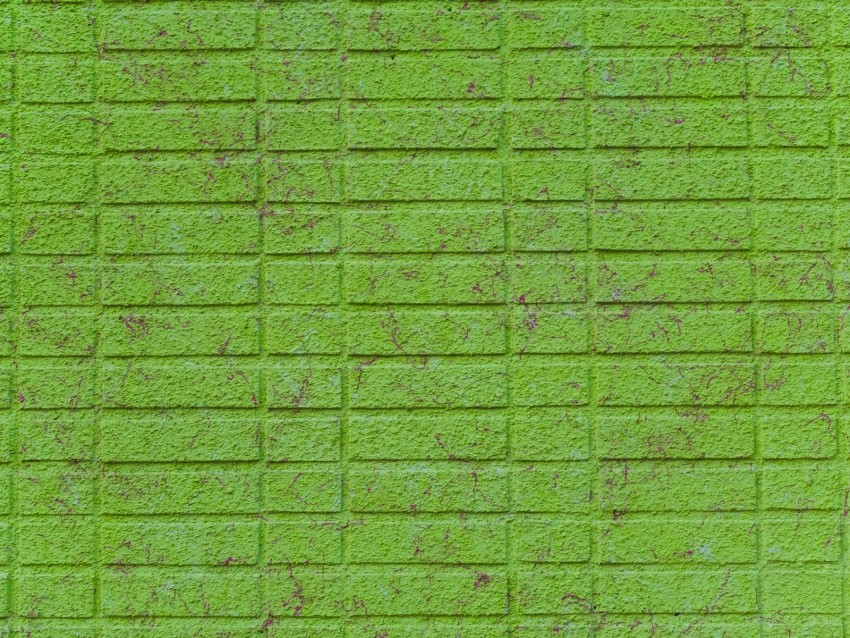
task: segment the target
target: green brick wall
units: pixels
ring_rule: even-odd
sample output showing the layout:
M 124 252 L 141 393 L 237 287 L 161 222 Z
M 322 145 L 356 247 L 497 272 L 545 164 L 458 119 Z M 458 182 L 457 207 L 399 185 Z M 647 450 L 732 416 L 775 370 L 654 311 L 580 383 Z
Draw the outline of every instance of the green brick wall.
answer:
M 1 0 L 0 22 L 0 636 L 19 638 L 835 638 L 849 636 L 850 346 L 844 332 L 850 316 L 850 4 L 843 1 L 772 3 L 753 0 L 258 0 Z

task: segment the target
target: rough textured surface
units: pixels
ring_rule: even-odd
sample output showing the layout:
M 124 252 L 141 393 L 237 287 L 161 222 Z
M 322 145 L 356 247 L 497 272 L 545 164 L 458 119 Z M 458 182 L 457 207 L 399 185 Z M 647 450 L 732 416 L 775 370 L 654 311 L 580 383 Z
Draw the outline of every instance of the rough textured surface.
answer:
M 850 636 L 847 563 L 848 458 L 850 235 L 850 5 L 840 2 L 584 0 L 435 2 L 414 0 L 4 1 L 0 16 L 0 426 L 0 635 L 35 638 L 489 638 L 493 637 L 828 638 Z

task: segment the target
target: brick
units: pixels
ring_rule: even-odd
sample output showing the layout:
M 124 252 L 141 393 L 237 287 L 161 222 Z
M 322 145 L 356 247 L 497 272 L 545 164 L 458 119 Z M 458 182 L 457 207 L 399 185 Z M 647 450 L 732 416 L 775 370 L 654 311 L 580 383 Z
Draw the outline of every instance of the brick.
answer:
M 348 119 L 349 131 L 349 144 L 352 148 L 363 149 L 493 149 L 498 147 L 501 124 L 501 115 L 497 110 L 489 108 L 418 108 L 376 107 L 354 103 Z M 328 139 L 333 137 L 325 134 L 322 139 Z
M 275 106 L 269 108 L 260 139 L 265 142 L 267 148 L 274 151 L 291 150 L 329 150 L 336 149 L 342 145 L 344 133 L 340 111 L 335 107 L 329 107 L 323 103 L 305 102 L 296 106 L 289 107 Z
M 338 408 L 342 406 L 342 374 L 339 367 L 320 364 L 313 365 L 309 362 L 293 363 L 291 359 L 285 359 L 270 366 L 267 390 L 267 400 L 269 407 L 294 409 L 315 408 Z
M 105 124 L 104 143 L 107 149 L 120 151 L 139 150 L 167 151 L 172 150 L 211 150 L 215 151 L 234 150 L 248 150 L 254 148 L 256 140 L 255 117 L 253 112 L 244 108 L 197 105 L 188 106 L 135 108 L 131 109 L 117 108 L 109 110 Z
M 400 308 L 383 311 L 366 311 L 350 313 L 345 321 L 353 328 L 348 347 L 350 353 L 383 355 L 400 354 L 410 355 L 423 354 L 496 354 L 505 352 L 505 322 L 503 314 L 489 310 L 474 310 L 442 311 L 423 309 Z
M 256 473 L 243 470 L 178 470 L 168 468 L 159 470 L 149 469 L 118 469 L 107 471 L 100 481 L 101 510 L 108 514 L 169 514 L 248 513 L 256 511 L 259 501 L 259 480 Z
M 339 419 L 332 417 L 290 417 L 286 415 L 274 419 L 266 426 L 265 453 L 269 461 L 280 462 L 322 462 L 339 461 L 341 456 L 341 428 Z M 253 432 L 255 439 L 260 430 L 256 428 Z
M 718 302 L 745 302 L 752 298 L 752 267 L 748 261 L 729 254 L 706 254 L 701 258 L 660 255 L 656 257 L 633 255 L 623 258 L 612 257 L 598 263 L 596 275 L 596 299 L 601 302 L 633 303 L 638 302 L 668 303 L 709 301 Z
M 794 363 L 777 360 L 768 360 L 763 362 L 761 374 L 762 385 L 760 398 L 763 405 L 789 406 L 794 405 L 833 405 L 838 401 L 839 389 L 835 367 L 830 363 Z
M 300 52 L 294 54 L 267 54 L 258 61 L 260 75 L 263 79 L 267 99 L 274 101 L 295 101 L 337 98 L 341 96 L 340 77 L 340 61 L 338 56 L 334 54 L 317 53 L 305 55 Z
M 763 204 L 755 208 L 754 246 L 765 250 L 788 251 L 805 250 L 822 251 L 830 249 L 833 244 L 833 237 L 836 231 L 832 217 L 823 206 L 813 202 L 800 203 L 786 202 L 772 202 Z
M 59 153 L 76 154 L 95 151 L 98 128 L 98 121 L 93 111 L 72 106 L 52 105 L 48 106 L 34 106 L 23 109 L 18 113 L 16 141 L 20 149 L 27 152 L 44 153 Z M 7 126 L 3 126 L 4 130 L 11 131 Z
M 842 579 L 840 570 L 828 567 L 807 567 L 792 570 L 779 568 L 767 568 L 763 575 L 763 604 L 770 614 L 780 610 L 791 608 L 798 613 L 840 613 L 842 608 L 841 585 Z
M 183 565 L 250 565 L 256 563 L 259 549 L 259 526 L 255 523 L 134 523 L 109 523 L 101 526 L 101 559 L 104 563 L 119 565 L 154 565 L 158 566 Z
M 622 47 L 647 47 L 676 45 L 681 46 L 734 46 L 740 44 L 744 31 L 743 12 L 738 8 L 710 7 L 681 7 L 648 6 L 640 8 L 594 8 L 589 11 L 589 40 L 595 46 Z
M 824 147 L 829 145 L 829 118 L 822 107 L 802 107 L 783 104 L 758 107 L 751 111 L 753 140 L 756 146 L 773 147 Z
M 834 352 L 836 341 L 836 322 L 832 313 L 816 306 L 809 307 L 782 307 L 760 310 L 757 316 L 757 330 L 759 337 L 758 345 L 760 350 L 767 353 L 808 353 L 812 354 Z
M 569 51 L 548 51 L 539 53 L 517 53 L 511 57 L 508 67 L 508 85 L 511 95 L 516 99 L 578 99 L 584 96 L 586 61 L 579 54 Z
M 747 197 L 749 179 L 746 160 L 738 159 L 710 160 L 706 159 L 673 159 L 652 160 L 598 161 L 594 163 L 590 183 L 591 192 L 600 200 L 621 200 L 625 199 L 644 200 L 736 199 Z
M 554 7 L 550 8 L 516 10 L 509 13 L 507 19 L 508 44 L 514 48 L 569 48 L 579 46 L 584 43 L 583 30 L 583 13 L 580 9 L 568 7 Z
M 340 164 L 326 160 L 302 160 L 290 161 L 287 157 L 273 156 L 263 161 L 263 181 L 268 199 L 277 202 L 338 202 L 341 198 L 341 185 Z
M 513 522 L 510 529 L 512 544 L 513 556 L 520 561 L 526 563 L 578 563 L 587 562 L 590 557 L 590 544 L 591 530 L 587 521 L 563 520 L 559 518 L 523 518 Z
M 832 195 L 832 173 L 830 160 L 782 159 L 758 159 L 753 161 L 753 193 L 756 197 L 764 199 L 826 199 Z
M 93 514 L 96 495 L 91 468 L 88 464 L 69 463 L 69 464 L 56 463 L 44 464 L 27 464 L 16 476 L 16 491 L 20 504 L 18 511 L 25 515 L 40 515 L 47 514 L 69 516 Z
M 619 521 L 600 523 L 598 533 L 604 540 L 600 549 L 602 561 L 620 564 L 702 564 L 754 564 L 757 557 L 757 538 L 755 522 L 751 519 L 730 515 L 710 514 L 702 518 L 627 518 Z
M 693 305 L 614 305 L 601 307 L 594 316 L 596 351 L 607 354 L 624 353 L 724 352 L 747 352 L 752 350 L 752 330 L 750 313 L 739 307 L 709 307 Z
M 573 307 L 550 307 L 526 303 L 513 310 L 511 343 L 513 352 L 521 354 L 565 354 L 584 353 L 589 351 L 589 328 L 586 313 Z
M 511 280 L 511 297 L 519 303 L 536 305 L 585 301 L 586 295 L 587 278 L 585 263 L 570 256 L 555 255 L 553 256 L 530 256 L 514 262 L 509 269 Z
M 349 586 L 363 594 L 364 609 L 355 613 L 359 616 L 367 608 L 380 615 L 401 616 L 416 614 L 431 614 L 443 612 L 454 614 L 461 612 L 482 615 L 500 615 L 506 607 L 507 589 L 507 578 L 499 571 L 486 573 L 474 570 L 451 568 L 440 570 L 433 574 L 409 568 L 397 573 L 386 571 L 365 571 L 353 574 Z M 397 587 L 391 588 L 389 597 L 385 593 L 390 582 L 397 583 Z
M 500 15 L 492 9 L 480 9 L 465 4 L 457 10 L 429 9 L 418 10 L 405 7 L 355 8 L 347 14 L 346 42 L 349 50 L 385 50 L 417 51 L 422 49 L 433 50 L 453 50 L 496 49 L 499 45 Z
M 556 108 L 515 108 L 510 112 L 511 132 L 511 147 L 518 149 L 583 149 L 586 145 L 585 117 L 583 108 L 569 105 Z
M 708 106 L 688 104 L 672 105 L 637 104 L 609 101 L 591 109 L 593 142 L 600 147 L 652 148 L 687 147 L 747 147 L 747 111 L 740 105 L 732 102 L 717 106 Z
M 514 198 L 523 201 L 580 201 L 586 197 L 586 168 L 583 162 L 574 160 L 514 160 L 510 164 L 511 182 Z
M 257 186 L 254 165 L 245 161 L 224 159 L 218 162 L 211 162 L 204 160 L 109 160 L 104 163 L 103 178 L 100 183 L 100 193 L 106 203 L 138 203 L 229 202 L 254 201 Z
M 507 421 L 503 416 L 486 412 L 469 414 L 458 414 L 450 417 L 440 416 L 407 416 L 403 418 L 354 416 L 349 419 L 349 453 L 353 459 L 361 461 L 390 460 L 448 460 L 495 459 L 504 458 L 507 450 Z
M 599 507 L 606 511 L 631 512 L 687 512 L 710 511 L 742 511 L 756 509 L 756 476 L 753 468 L 742 464 L 730 463 L 642 461 L 626 461 L 615 463 L 605 463 L 598 473 Z
M 21 459 L 26 461 L 65 460 L 72 461 L 91 460 L 95 455 L 95 443 L 97 432 L 97 420 L 93 412 L 86 410 L 47 412 L 42 411 L 22 413 L 17 420 L 21 440 L 18 445 L 18 452 Z
M 17 580 L 18 590 L 16 598 L 17 613 L 31 617 L 54 618 L 87 618 L 93 615 L 95 604 L 93 572 L 78 570 L 71 571 L 56 571 L 46 572 L 30 569 L 24 571 Z
M 488 407 L 500 407 L 506 405 L 505 374 L 503 366 L 495 364 L 472 364 L 434 363 L 433 358 L 423 366 L 419 362 L 398 364 L 391 361 L 383 361 L 373 358 L 352 364 L 349 374 L 351 406 L 356 408 L 459 407 L 479 408 Z
M 485 201 L 502 199 L 502 188 L 501 167 L 497 162 L 489 160 L 457 161 L 441 161 L 411 158 L 407 161 L 390 161 L 356 160 L 348 166 L 347 196 L 353 201 L 399 201 L 436 200 L 455 201 L 464 200 Z
M 281 50 L 331 50 L 336 48 L 340 39 L 340 26 L 342 17 L 335 8 L 323 5 L 283 3 L 279 4 L 271 3 L 264 8 L 264 17 L 261 35 L 265 48 Z
M 464 204 L 456 210 L 426 210 L 395 205 L 377 210 L 355 210 L 346 216 L 347 251 L 354 253 L 419 253 L 480 252 L 501 250 L 504 245 L 504 224 L 503 213 L 497 207 L 488 205 L 478 206 Z
M 94 185 L 94 165 L 87 161 L 72 162 L 68 161 L 59 162 L 45 161 L 28 161 L 19 165 L 14 173 L 15 189 L 18 200 L 22 202 L 82 202 L 90 198 Z
M 250 58 L 240 54 L 207 53 L 201 54 L 188 53 L 148 53 L 114 53 L 102 58 L 99 67 L 99 85 L 98 96 L 100 100 L 110 102 L 176 101 L 192 102 L 249 100 L 254 98 L 256 94 Z
M 514 369 L 513 374 L 515 381 L 513 396 L 515 404 L 522 407 L 529 406 L 577 406 L 587 404 L 589 399 L 588 381 L 589 373 L 587 366 L 580 364 L 554 362 L 539 363 L 532 358 Z
M 507 510 L 508 487 L 507 476 L 502 469 L 489 466 L 485 468 L 469 468 L 461 470 L 423 467 L 409 467 L 397 470 L 394 466 L 374 467 L 372 470 L 354 470 L 349 472 L 348 490 L 352 511 L 359 512 L 502 512 Z
M 102 613 L 108 617 L 165 616 L 178 617 L 257 617 L 260 613 L 260 580 L 256 575 L 241 571 L 198 571 L 188 572 L 171 569 L 167 571 L 134 570 L 128 574 L 117 571 L 104 572 L 102 583 L 103 596 L 101 600 Z
M 667 412 L 660 414 L 636 414 L 628 416 L 601 416 L 596 429 L 595 451 L 601 458 L 618 459 L 699 459 L 748 458 L 754 453 L 755 429 L 753 420 L 745 414 L 728 414 L 721 412 L 708 412 L 673 414 Z
M 823 5 L 814 4 L 810 6 L 797 8 L 778 6 L 758 7 L 753 13 L 753 36 L 751 40 L 752 47 L 770 47 L 807 48 L 827 44 L 829 33 L 829 19 L 827 11 Z
M 589 464 L 585 462 L 567 463 L 544 463 L 536 462 L 514 467 L 511 474 L 511 480 L 514 510 L 518 512 L 567 513 L 579 513 L 586 512 L 593 497 L 593 490 Z
M 501 96 L 501 66 L 497 57 L 488 53 L 469 54 L 445 53 L 422 57 L 418 55 L 388 55 L 352 56 L 346 63 L 347 88 L 346 96 L 353 99 L 478 99 L 497 98 Z
M 94 336 L 84 328 L 94 320 L 94 314 L 89 310 L 84 310 L 67 308 L 51 309 L 33 308 L 27 312 L 19 328 L 18 337 L 18 346 L 22 354 L 29 356 L 85 356 L 94 354 L 96 350 Z
M 258 273 L 256 264 L 247 262 L 216 264 L 159 261 L 149 260 L 144 261 L 116 263 L 102 273 L 102 300 L 105 305 L 147 305 L 152 306 L 175 305 L 216 305 L 223 304 L 234 305 L 251 303 L 256 300 L 258 291 Z
M 511 444 L 513 459 L 519 461 L 566 461 L 589 459 L 590 431 L 589 416 L 584 412 L 565 408 L 534 408 L 520 410 L 513 416 Z
M 61 206 L 39 205 L 22 207 L 16 220 L 14 241 L 17 250 L 24 254 L 41 255 L 84 255 L 94 253 L 95 242 L 94 240 L 95 216 L 93 211 L 83 209 L 79 206 Z
M 838 511 L 842 504 L 845 483 L 840 471 L 813 463 L 796 463 L 792 465 L 777 463 L 765 464 L 762 470 L 761 488 L 763 508 L 773 510 L 829 510 Z
M 339 526 L 332 521 L 314 520 L 296 520 L 292 521 L 268 523 L 263 526 L 263 541 L 264 555 L 271 564 L 334 564 L 342 562 L 342 532 Z
M 343 346 L 340 332 L 343 322 L 340 313 L 321 307 L 292 310 L 274 310 L 267 313 L 265 323 L 265 339 L 267 351 L 271 354 L 340 354 Z
M 331 304 L 338 303 L 340 294 L 339 275 L 339 264 L 332 262 L 311 261 L 290 261 L 266 262 L 264 274 L 265 290 L 269 302 L 277 304 L 293 303 L 310 304 Z
M 59 53 L 78 52 L 95 52 L 94 23 L 94 10 L 88 6 L 65 6 L 23 5 L 17 14 L 16 35 L 17 41 L 22 44 L 21 50 L 28 52 Z
M 21 58 L 18 76 L 20 100 L 30 103 L 79 103 L 92 101 L 95 96 L 95 69 L 90 59 L 76 55 L 47 55 L 31 54 Z M 10 92 L 11 67 L 0 67 L 0 98 L 9 98 Z
M 745 65 L 743 60 L 731 57 L 702 57 L 687 54 L 667 58 L 651 57 L 601 58 L 594 59 L 590 87 L 593 94 L 599 97 L 665 97 L 733 97 L 746 95 Z
M 211 10 L 194 7 L 162 10 L 157 4 L 149 7 L 135 5 L 127 8 L 118 6 L 107 8 L 104 15 L 101 36 L 101 46 L 109 51 L 136 50 L 142 51 L 149 50 L 247 49 L 254 47 L 256 19 L 252 11 L 244 10 Z
M 338 251 L 341 245 L 339 216 L 333 209 L 315 208 L 310 205 L 287 205 L 268 207 L 263 211 L 262 224 L 264 231 L 264 248 L 266 253 L 283 254 L 295 254 L 334 253 Z
M 844 532 L 848 495 L 850 369 L 844 330 L 850 307 L 850 129 L 842 100 L 850 95 L 850 10 L 832 3 L 565 2 L 187 2 L 0 0 L 0 255 L 0 616 L 9 638 L 258 638 L 442 638 L 545 637 L 834 638 L 845 634 Z
M 814 408 L 807 409 L 773 410 L 765 413 L 760 417 L 761 424 L 762 450 L 763 458 L 770 459 L 803 458 L 833 458 L 837 451 L 836 415 L 824 405 Z
M 155 408 L 181 407 L 190 408 L 204 407 L 215 408 L 249 408 L 258 406 L 257 372 L 255 368 L 222 364 L 210 364 L 201 366 L 197 362 L 185 361 L 165 364 L 130 360 L 126 362 L 117 361 L 104 364 L 101 374 L 101 382 L 104 403 L 107 407 L 120 408 L 146 407 Z
M 708 613 L 750 613 L 756 611 L 756 599 L 757 581 L 755 572 L 742 569 L 704 570 L 690 572 L 628 569 L 606 572 L 598 585 L 603 593 L 599 596 L 598 605 L 604 612 L 634 613 L 649 609 L 656 613 Z
M 513 204 L 511 212 L 511 222 L 512 244 L 515 251 L 581 251 L 587 248 L 587 215 L 581 204 L 565 204 L 535 203 L 533 204 Z
M 501 523 L 487 521 L 469 522 L 455 520 L 419 522 L 415 520 L 387 521 L 368 519 L 361 524 L 352 526 L 349 533 L 349 558 L 352 563 L 431 563 L 458 564 L 477 563 L 498 564 L 506 562 L 505 528 Z
M 107 413 L 100 418 L 100 442 L 98 448 L 99 458 L 109 462 L 150 462 L 250 461 L 259 458 L 259 422 L 251 418 L 228 417 L 224 414 L 182 413 L 164 413 L 159 415 L 127 414 L 120 411 Z
M 754 402 L 755 382 L 753 366 L 742 363 L 679 363 L 672 361 L 665 363 L 630 364 L 626 363 L 600 366 L 597 371 L 598 381 L 597 403 L 601 405 L 623 406 L 726 405 L 750 405 Z
M 259 245 L 260 227 L 257 212 L 251 207 L 216 205 L 199 208 L 188 205 L 180 206 L 155 206 L 149 207 L 137 207 L 108 210 L 100 215 L 99 223 L 104 229 L 103 247 L 108 254 L 173 254 L 218 253 L 253 253 Z
M 756 264 L 758 291 L 758 297 L 763 300 L 776 301 L 807 301 L 832 300 L 834 289 L 831 264 L 825 255 L 811 255 L 806 259 L 790 259 L 783 255 L 774 255 Z
M 829 63 L 823 58 L 791 51 L 783 51 L 778 54 L 774 53 L 755 57 L 750 64 L 750 84 L 755 95 L 759 97 L 823 97 L 829 94 L 832 86 L 829 74 Z M 835 80 L 835 85 L 841 92 L 842 79 Z
M 480 258 L 422 259 L 372 259 L 347 260 L 344 275 L 348 283 L 348 301 L 355 303 L 420 303 L 479 304 L 504 301 L 505 283 L 506 276 L 503 263 L 492 255 Z
M 586 569 L 545 566 L 519 572 L 516 577 L 517 584 L 516 605 L 523 614 L 581 614 L 594 605 L 591 601 L 593 588 L 592 572 Z
M 24 565 L 83 565 L 92 563 L 95 555 L 96 535 L 96 526 L 91 519 L 61 517 L 63 518 L 34 519 L 23 521 L 16 527 L 17 541 Z
M 267 599 L 263 601 L 263 606 L 269 608 L 270 617 L 304 617 L 308 618 L 319 617 L 331 618 L 341 616 L 340 602 L 343 598 L 343 580 L 340 574 L 323 568 L 318 569 L 311 567 L 296 569 L 288 567 L 270 571 L 267 579 L 265 591 Z
M 94 369 L 91 361 L 84 359 L 79 360 L 65 359 L 42 359 L 26 362 L 19 372 L 15 398 L 22 409 L 51 409 L 61 408 L 74 409 L 91 407 L 95 405 Z
M 840 525 L 837 515 L 816 512 L 806 513 L 800 512 L 790 516 L 773 516 L 762 522 L 765 552 L 768 562 L 785 563 L 789 562 L 828 563 L 839 561 L 840 556 Z
M 210 309 L 206 310 L 175 308 L 163 309 L 153 308 L 140 311 L 112 311 L 101 315 L 102 323 L 100 332 L 102 353 L 108 356 L 257 354 L 259 350 L 259 320 L 255 314 L 231 310 Z
M 265 472 L 263 486 L 264 505 L 267 511 L 276 512 L 337 512 L 341 510 L 342 482 L 340 472 L 328 470 L 275 470 Z

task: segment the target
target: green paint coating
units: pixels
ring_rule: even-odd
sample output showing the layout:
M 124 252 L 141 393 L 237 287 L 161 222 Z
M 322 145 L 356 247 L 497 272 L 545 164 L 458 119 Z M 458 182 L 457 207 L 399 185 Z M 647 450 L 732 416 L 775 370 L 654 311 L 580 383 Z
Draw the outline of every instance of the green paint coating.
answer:
M 754 1 L 616 0 L 1 0 L 0 9 L 0 629 L 14 638 L 545 638 L 834 638 L 850 636 L 848 545 L 850 348 L 850 9 L 842 0 Z

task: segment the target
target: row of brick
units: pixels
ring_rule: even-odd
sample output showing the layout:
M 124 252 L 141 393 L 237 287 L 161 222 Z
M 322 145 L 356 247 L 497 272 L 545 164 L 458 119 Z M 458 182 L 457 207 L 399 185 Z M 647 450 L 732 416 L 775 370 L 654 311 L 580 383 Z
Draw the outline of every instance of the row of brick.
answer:
M 629 411 L 626 416 L 609 410 L 596 413 L 576 408 L 513 408 L 508 413 L 497 411 L 377 415 L 354 412 L 346 419 L 345 436 L 339 414 L 269 413 L 264 421 L 250 412 L 131 414 L 120 411 L 22 411 L 13 418 L 7 413 L 0 416 L 0 464 L 18 458 L 23 461 L 88 460 L 135 463 L 200 462 L 248 462 L 262 459 L 270 463 L 297 462 L 335 463 L 342 460 L 343 440 L 349 461 L 443 461 L 448 460 L 564 462 L 594 459 L 752 459 L 758 455 L 767 460 L 837 458 L 848 437 L 839 408 L 821 406 L 786 409 L 761 406 L 756 409 L 708 410 L 673 412 L 666 410 Z
M 15 64 L 0 65 L 0 101 L 13 98 L 12 75 L 16 73 L 15 94 L 23 103 L 149 102 L 222 102 L 263 100 L 294 101 L 341 98 L 361 100 L 394 99 L 493 100 L 508 96 L 516 100 L 565 100 L 592 97 L 632 98 L 645 97 L 784 97 L 811 98 L 850 95 L 850 63 L 838 55 L 831 60 L 811 54 L 778 55 L 771 53 L 750 57 L 705 55 L 637 57 L 586 56 L 578 51 L 514 54 L 506 64 L 496 54 L 354 54 L 344 57 L 337 53 L 268 53 L 259 57 L 240 53 L 111 53 L 97 59 L 81 54 L 21 54 Z M 502 74 L 508 74 L 507 91 L 503 92 Z
M 390 519 L 366 516 L 344 523 L 334 517 L 277 520 L 271 513 L 262 524 L 255 521 L 174 522 L 81 518 L 19 518 L 13 525 L 19 565 L 46 565 L 201 566 L 380 564 L 441 564 L 574 563 L 714 566 L 732 564 L 753 564 L 759 562 L 759 542 L 767 563 L 835 563 L 841 560 L 841 516 L 837 513 L 801 512 L 792 514 L 743 514 L 710 513 L 687 517 L 664 515 L 650 518 L 626 515 L 615 521 L 548 516 L 517 517 L 508 522 L 491 517 L 473 515 L 459 519 L 420 515 L 414 518 Z M 0 565 L 14 561 L 9 523 L 0 523 Z
M 338 310 L 334 308 L 268 309 L 261 318 L 255 309 L 183 308 L 97 311 L 83 308 L 32 308 L 23 313 L 15 331 L 16 353 L 28 357 L 83 357 L 98 353 L 105 356 L 197 356 L 279 354 L 354 355 L 445 355 L 548 354 L 709 353 L 822 354 L 850 351 L 850 343 L 843 332 L 849 311 L 820 307 L 752 309 L 744 307 L 638 305 L 634 306 L 604 306 L 591 313 L 580 307 L 516 307 L 509 313 L 501 309 L 441 310 L 406 307 L 381 310 Z M 9 343 L 13 330 L 8 321 L 0 326 L 0 357 L 11 354 Z
M 503 44 L 514 49 L 592 47 L 731 47 L 804 48 L 830 46 L 850 46 L 850 10 L 845 7 L 805 6 L 791 10 L 779 5 L 756 5 L 748 10 L 731 6 L 695 7 L 646 6 L 642 7 L 542 7 L 524 8 L 517 5 L 506 11 L 498 7 L 464 4 L 453 7 L 389 5 L 376 8 L 353 3 L 344 8 L 336 4 L 263 6 L 259 12 L 233 3 L 209 9 L 178 2 L 165 8 L 160 6 L 50 7 L 28 4 L 0 11 L 6 18 L 0 31 L 0 50 L 9 50 L 13 41 L 25 51 L 90 52 L 97 50 L 199 50 L 264 48 L 286 50 L 333 50 L 341 46 L 349 50 L 496 50 Z M 258 35 L 257 16 L 261 24 Z
M 749 159 L 731 156 L 720 159 L 670 158 L 586 160 L 580 156 L 563 158 L 542 157 L 513 159 L 504 163 L 494 159 L 468 159 L 407 156 L 381 160 L 296 159 L 288 156 L 236 157 L 182 159 L 135 158 L 98 161 L 91 159 L 31 159 L 16 166 L 0 165 L 0 203 L 83 202 L 97 197 L 105 203 L 253 202 L 261 198 L 273 202 L 340 202 L 345 198 L 351 201 L 501 201 L 509 191 L 517 201 L 654 200 L 738 200 L 752 197 L 769 200 L 807 200 L 850 199 L 850 160 L 794 157 Z
M 158 618 L 143 625 L 136 619 L 105 618 L 96 620 L 27 620 L 10 624 L 13 638 L 53 638 L 70 635 L 81 638 L 94 638 L 100 629 L 117 638 L 192 638 L 205 632 L 225 632 L 229 638 L 312 638 L 323 635 L 331 638 L 373 638 L 376 634 L 388 638 L 507 638 L 513 636 L 521 638 L 544 638 L 567 631 L 576 638 L 621 638 L 625 636 L 644 636 L 653 631 L 660 635 L 677 635 L 683 632 L 700 638 L 719 635 L 725 638 L 752 638 L 759 635 L 769 638 L 787 638 L 789 631 L 817 638 L 841 638 L 843 619 L 837 615 L 788 614 L 721 614 L 687 613 L 661 614 L 645 610 L 641 613 L 613 614 L 552 613 L 547 616 L 519 616 L 503 622 L 491 617 L 428 618 L 372 617 L 355 616 L 347 618 L 344 624 L 338 619 L 276 617 L 264 628 L 257 620 L 176 618 Z
M 519 614 L 539 615 L 605 613 L 740 613 L 781 613 L 790 608 L 796 614 L 841 614 L 842 602 L 842 577 L 840 568 L 820 566 L 803 569 L 768 568 L 760 571 L 744 567 L 687 571 L 652 569 L 610 569 L 594 573 L 587 569 L 542 568 L 521 570 L 510 576 L 501 568 L 408 568 L 392 570 L 358 569 L 341 570 L 315 567 L 271 570 L 265 575 L 241 569 L 196 571 L 133 569 L 103 571 L 99 576 L 101 613 L 108 617 L 264 617 L 309 617 L 441 615 L 458 616 L 500 616 L 508 612 L 509 588 L 516 592 L 515 607 Z M 47 571 L 26 570 L 16 579 L 19 613 L 50 617 L 86 618 L 95 614 L 95 576 L 90 570 Z M 9 607 L 7 588 L 0 598 L 0 612 L 8 615 Z M 62 592 L 64 596 L 49 596 L 45 592 Z
M 847 395 L 848 369 L 837 366 L 831 359 L 812 362 L 773 360 L 757 365 L 753 362 L 700 362 L 650 359 L 599 363 L 595 365 L 595 395 L 590 394 L 591 366 L 583 362 L 531 359 L 512 370 L 510 384 L 507 378 L 508 366 L 502 359 L 468 364 L 436 358 L 399 362 L 397 358 L 379 359 L 375 357 L 361 361 L 344 372 L 338 362 L 283 359 L 269 361 L 265 376 L 265 392 L 261 392 L 259 361 L 244 360 L 228 363 L 154 359 L 118 359 L 97 364 L 91 360 L 33 359 L 18 369 L 13 399 L 25 409 L 80 408 L 101 404 L 108 408 L 258 408 L 264 398 L 266 407 L 284 409 L 339 408 L 344 405 L 343 376 L 348 379 L 347 403 L 353 408 L 479 408 L 594 405 L 603 406 L 831 406 L 841 404 Z M 0 368 L 0 389 L 9 387 L 9 368 Z M 8 406 L 13 398 L 0 391 L 0 406 Z M 100 392 L 94 390 L 96 377 L 100 377 Z
M 15 472 L 0 471 L 0 479 L 7 488 L 13 475 L 18 515 L 93 515 L 97 502 L 101 514 L 140 516 L 163 514 L 175 515 L 281 513 L 331 513 L 343 511 L 344 481 L 349 511 L 361 513 L 429 513 L 472 512 L 580 513 L 695 512 L 773 510 L 842 512 L 848 480 L 844 466 L 822 461 L 768 461 L 758 469 L 746 461 L 631 461 L 517 462 L 513 465 L 458 462 L 353 464 L 345 472 L 330 464 L 298 469 L 268 468 L 261 473 L 251 466 L 234 469 L 124 468 L 74 461 L 67 463 L 30 462 Z M 12 510 L 7 489 L 0 499 L 0 511 L 8 515 Z
M 648 251 L 689 251 L 679 259 L 694 259 L 694 251 L 825 251 L 850 248 L 850 207 L 846 204 L 790 203 L 786 202 L 732 203 L 600 204 L 494 203 L 463 203 L 451 204 L 405 203 L 357 205 L 151 205 L 119 206 L 30 204 L 11 209 L 0 206 L 0 254 L 92 255 L 97 251 L 96 225 L 101 229 L 100 244 L 106 255 L 137 254 L 301 254 L 458 253 L 515 252 Z M 755 260 L 763 269 L 782 268 L 779 263 L 805 261 L 806 256 L 777 255 L 772 267 L 762 255 Z
M 16 280 L 18 301 L 25 305 L 67 306 L 96 304 L 95 290 L 100 288 L 100 303 L 107 306 L 174 306 L 241 305 L 261 303 L 313 306 L 346 302 L 354 304 L 517 304 L 527 307 L 531 316 L 541 305 L 592 302 L 618 304 L 777 301 L 825 301 L 850 299 L 850 260 L 844 259 L 835 270 L 826 255 L 811 255 L 808 259 L 774 256 L 756 260 L 720 253 L 685 259 L 678 257 L 614 257 L 598 262 L 592 271 L 581 257 L 560 254 L 527 256 L 511 262 L 500 255 L 443 258 L 357 258 L 344 261 L 314 260 L 269 260 L 261 265 L 255 260 L 225 260 L 202 263 L 149 260 L 107 264 L 99 268 L 88 259 L 66 259 L 49 263 L 39 259 L 0 269 L 0 305 L 9 306 L 13 300 L 12 281 Z M 588 280 L 593 281 L 593 292 L 588 291 Z
M 21 152 L 81 154 L 104 151 L 247 150 L 262 148 L 272 151 L 294 151 L 352 149 L 497 149 L 502 142 L 502 123 L 509 125 L 506 144 L 515 149 L 647 148 L 704 147 L 829 147 L 831 124 L 834 119 L 835 145 L 850 146 L 850 114 L 838 113 L 833 119 L 825 106 L 804 107 L 771 101 L 748 105 L 737 100 L 718 104 L 633 103 L 606 100 L 594 102 L 592 106 L 565 104 L 547 106 L 439 107 L 405 106 L 351 102 L 344 113 L 337 104 L 305 103 L 298 106 L 269 106 L 260 113 L 256 107 L 206 105 L 141 107 L 125 109 L 72 106 L 33 106 L 17 110 L 14 134 L 10 113 L 0 111 L 0 153 L 15 146 Z

